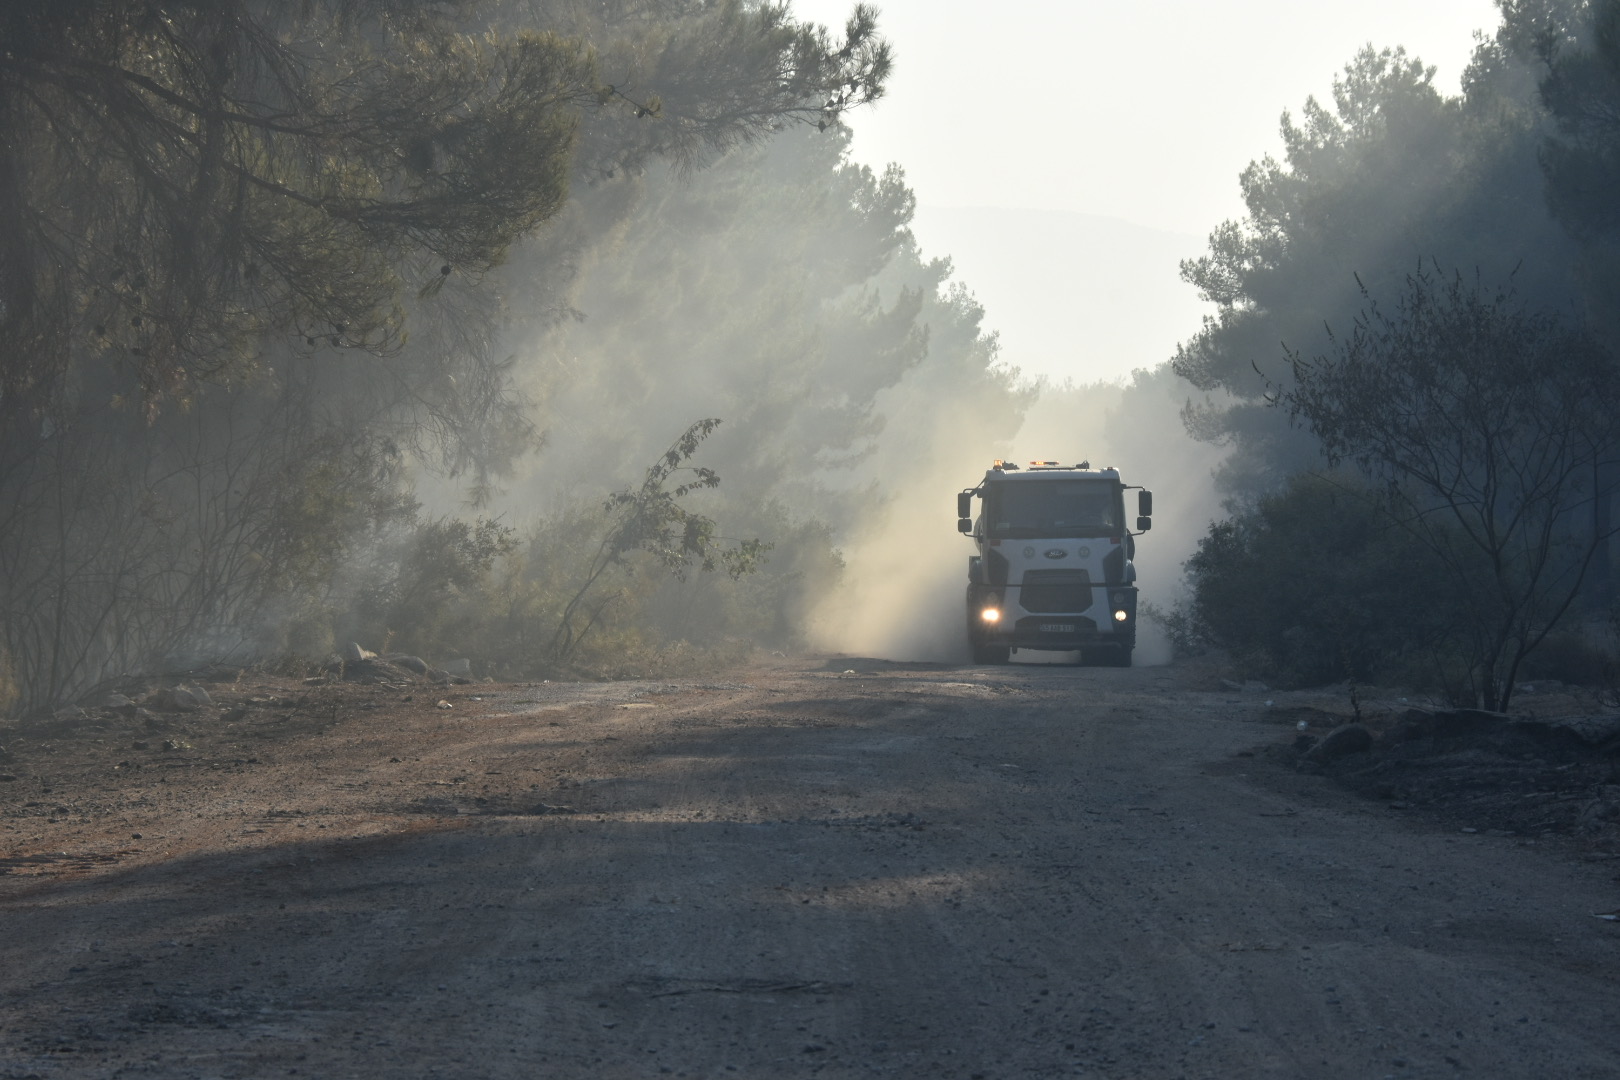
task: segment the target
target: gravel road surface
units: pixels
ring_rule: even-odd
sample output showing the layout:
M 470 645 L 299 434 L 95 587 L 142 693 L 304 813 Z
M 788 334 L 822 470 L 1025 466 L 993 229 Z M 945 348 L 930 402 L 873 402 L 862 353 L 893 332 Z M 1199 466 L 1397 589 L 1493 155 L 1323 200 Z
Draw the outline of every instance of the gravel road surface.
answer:
M 789 1077 L 1620 1078 L 1620 924 L 1592 917 L 1620 906 L 1617 866 L 1569 841 L 1455 833 L 1253 755 L 1291 734 L 1255 696 L 1206 689 L 1182 668 L 953 667 L 816 659 L 738 670 L 710 681 L 437 688 L 237 686 L 243 707 L 191 718 L 167 740 L 115 732 L 14 738 L 0 793 L 0 1077 L 777 1078 Z

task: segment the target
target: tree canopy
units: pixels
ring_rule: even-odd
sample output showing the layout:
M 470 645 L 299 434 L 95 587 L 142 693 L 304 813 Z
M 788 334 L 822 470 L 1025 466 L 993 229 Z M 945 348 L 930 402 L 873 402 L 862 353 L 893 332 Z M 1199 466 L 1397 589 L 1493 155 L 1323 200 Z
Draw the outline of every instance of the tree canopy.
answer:
M 101 360 L 133 378 L 148 406 L 196 379 L 243 373 L 270 334 L 289 335 L 296 347 L 390 351 L 403 340 L 406 297 L 450 274 L 480 274 L 500 262 L 511 243 L 554 215 L 567 197 L 583 127 L 593 169 L 605 169 L 661 154 L 687 160 L 808 116 L 820 123 L 879 95 L 890 62 L 870 9 L 857 8 L 842 42 L 796 23 L 776 5 L 623 3 L 590 19 L 565 5 L 429 0 L 271 4 L 248 1 L 92 0 L 68 4 L 23 0 L 0 11 L 0 228 L 0 329 L 13 344 L 0 373 L 0 409 L 39 409 L 74 363 Z
M 1235 446 L 1221 478 L 1234 512 L 1190 566 L 1196 594 L 1268 542 L 1258 517 L 1305 498 L 1295 476 L 1351 463 L 1377 484 L 1367 504 L 1413 545 L 1414 556 L 1444 568 L 1447 618 L 1433 640 L 1451 642 L 1468 671 L 1460 697 L 1504 707 L 1525 659 L 1572 613 L 1590 624 L 1611 596 L 1616 392 L 1620 360 L 1620 223 L 1614 193 L 1620 150 L 1620 6 L 1613 0 L 1501 0 L 1502 25 L 1479 42 L 1457 97 L 1435 90 L 1432 71 L 1399 49 L 1363 49 L 1336 80 L 1331 107 L 1307 100 L 1301 121 L 1283 117 L 1284 158 L 1253 163 L 1241 178 L 1249 214 L 1212 232 L 1208 254 L 1182 264 L 1183 277 L 1218 309 L 1177 353 L 1173 368 L 1207 396 L 1184 413 L 1195 435 Z
M 380 530 L 413 517 L 412 471 L 497 472 L 535 445 L 534 416 L 500 332 L 523 291 L 496 280 L 517 246 L 560 218 L 574 190 L 629 179 L 664 160 L 690 173 L 728 151 L 791 127 L 832 131 L 843 111 L 879 97 L 891 62 L 871 9 L 857 4 L 841 35 L 795 21 L 785 4 L 685 0 L 309 0 L 295 5 L 256 0 L 23 0 L 0 7 L 0 330 L 9 345 L 0 362 L 0 679 L 37 704 L 94 682 L 102 673 L 168 662 L 182 650 L 223 650 L 311 605 Z M 551 312 L 572 271 L 559 266 L 535 278 Z
M 1538 154 L 1548 125 L 1535 97 L 1534 61 L 1505 27 L 1497 39 L 1480 44 L 1460 97 L 1446 97 L 1433 86 L 1434 70 L 1399 49 L 1362 49 L 1335 81 L 1331 107 L 1309 98 L 1298 121 L 1285 113 L 1281 127 L 1285 157 L 1253 162 L 1240 179 L 1248 213 L 1243 221 L 1223 223 L 1211 233 L 1208 254 L 1182 263 L 1183 278 L 1218 308 L 1199 333 L 1179 347 L 1173 368 L 1201 391 L 1217 393 L 1210 406 L 1191 409 L 1188 418 L 1200 436 L 1238 444 L 1224 475 L 1229 491 L 1268 491 L 1316 457 L 1312 440 L 1289 430 L 1261 399 L 1268 379 L 1281 382 L 1289 375 L 1285 349 L 1311 353 L 1327 345 L 1327 328 L 1351 326 L 1367 295 L 1393 302 L 1408 275 L 1432 261 L 1495 281 L 1513 275 L 1520 295 L 1537 306 L 1566 307 L 1574 293 L 1571 243 L 1547 211 Z
M 1451 581 L 1441 595 L 1453 598 L 1449 627 L 1464 641 L 1472 692 L 1488 710 L 1507 707 L 1520 666 L 1575 602 L 1595 557 L 1606 549 L 1614 530 L 1607 523 L 1593 527 L 1595 509 L 1613 495 L 1620 452 L 1620 371 L 1607 351 L 1555 317 L 1526 308 L 1510 293 L 1473 281 L 1414 273 L 1392 312 L 1371 302 L 1351 330 L 1319 357 L 1292 356 L 1293 384 L 1280 392 L 1280 403 L 1318 438 L 1330 465 L 1348 459 L 1385 487 L 1384 504 L 1394 521 L 1432 555 Z

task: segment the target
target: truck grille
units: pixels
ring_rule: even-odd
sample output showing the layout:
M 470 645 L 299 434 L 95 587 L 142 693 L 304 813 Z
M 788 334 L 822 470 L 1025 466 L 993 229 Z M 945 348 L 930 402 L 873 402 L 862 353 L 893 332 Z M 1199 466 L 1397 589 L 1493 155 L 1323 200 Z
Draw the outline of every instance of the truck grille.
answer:
M 1018 594 L 1018 603 L 1025 610 L 1031 612 L 1080 612 L 1091 608 L 1092 600 L 1089 573 L 1084 570 L 1042 570 L 1026 572 L 1023 577 L 1023 584 Z

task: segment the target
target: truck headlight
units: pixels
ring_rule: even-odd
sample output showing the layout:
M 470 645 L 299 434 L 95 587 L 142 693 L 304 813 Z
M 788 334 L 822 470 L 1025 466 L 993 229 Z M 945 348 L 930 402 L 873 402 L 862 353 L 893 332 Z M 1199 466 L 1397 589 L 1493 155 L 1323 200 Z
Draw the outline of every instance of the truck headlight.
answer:
M 1129 617 L 1129 613 L 1124 609 L 1114 611 L 1114 620 L 1121 623 L 1125 622 Z
M 999 609 L 992 607 L 987 607 L 981 611 L 981 618 L 984 622 L 991 623 L 997 623 L 1002 615 Z

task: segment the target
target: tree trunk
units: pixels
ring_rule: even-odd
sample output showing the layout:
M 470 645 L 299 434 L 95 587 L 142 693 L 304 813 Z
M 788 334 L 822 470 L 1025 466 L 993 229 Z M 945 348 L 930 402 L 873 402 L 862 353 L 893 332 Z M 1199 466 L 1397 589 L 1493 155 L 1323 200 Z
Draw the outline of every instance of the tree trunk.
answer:
M 1593 536 L 1594 553 L 1588 571 L 1591 595 L 1606 599 L 1611 593 L 1611 577 L 1610 538 L 1613 526 L 1610 490 L 1612 466 L 1595 460 L 1593 468 Z

